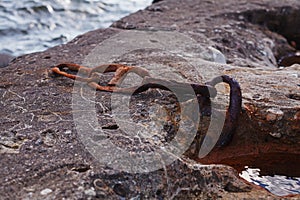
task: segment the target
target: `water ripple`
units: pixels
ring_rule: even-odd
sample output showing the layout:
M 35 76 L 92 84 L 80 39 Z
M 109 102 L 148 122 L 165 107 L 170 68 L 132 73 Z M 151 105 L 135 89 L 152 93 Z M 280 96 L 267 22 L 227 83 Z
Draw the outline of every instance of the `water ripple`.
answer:
M 8 53 L 16 56 L 28 53 L 45 50 L 47 48 L 70 41 L 76 36 L 88 31 L 100 28 L 106 28 L 115 21 L 128 14 L 144 8 L 151 4 L 152 0 L 130 0 L 126 1 L 112 0 L 26 0 L 22 1 L 12 0 L 2 0 L 0 3 L 0 53 Z
M 260 170 L 246 167 L 246 169 L 239 175 L 244 179 L 257 185 L 259 185 L 263 187 L 272 193 L 278 196 L 285 196 L 293 194 L 300 194 L 300 178 L 298 177 L 288 177 L 279 175 L 269 176 L 261 176 L 259 172 L 260 172 Z

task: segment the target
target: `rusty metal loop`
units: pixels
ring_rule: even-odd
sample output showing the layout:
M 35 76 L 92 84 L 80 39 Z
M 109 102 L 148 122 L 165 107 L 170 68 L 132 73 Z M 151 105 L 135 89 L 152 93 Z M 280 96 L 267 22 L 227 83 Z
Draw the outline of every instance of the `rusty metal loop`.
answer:
M 241 111 L 242 99 L 242 95 L 240 86 L 238 82 L 234 79 L 226 75 L 221 75 L 223 76 L 216 77 L 210 81 L 205 84 L 213 87 L 219 83 L 223 82 L 228 84 L 230 87 L 230 95 L 229 106 L 227 110 L 226 115 L 224 126 L 222 132 L 216 145 L 220 147 L 228 145 L 232 139 L 234 133 L 237 126 L 237 123 L 239 115 Z

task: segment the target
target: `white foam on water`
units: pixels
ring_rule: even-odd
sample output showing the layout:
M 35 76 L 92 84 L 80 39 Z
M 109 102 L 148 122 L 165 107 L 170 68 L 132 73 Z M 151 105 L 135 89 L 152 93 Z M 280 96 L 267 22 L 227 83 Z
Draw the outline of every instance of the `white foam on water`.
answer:
M 0 53 L 7 53 L 15 56 L 44 50 L 53 46 L 65 43 L 77 36 L 86 32 L 100 28 L 107 28 L 115 21 L 129 14 L 144 8 L 151 4 L 152 0 L 129 0 L 125 1 L 115 0 L 26 0 L 22 1 L 14 0 L 2 0 L 0 4 Z

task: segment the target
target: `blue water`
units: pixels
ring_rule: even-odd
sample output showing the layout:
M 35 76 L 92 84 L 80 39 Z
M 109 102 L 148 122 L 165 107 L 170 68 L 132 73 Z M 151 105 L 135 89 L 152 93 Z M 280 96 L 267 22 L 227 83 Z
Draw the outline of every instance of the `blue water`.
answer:
M 260 169 L 254 168 L 250 168 L 246 167 L 246 169 L 239 175 L 243 178 L 248 181 L 265 188 L 266 189 L 272 193 L 278 196 L 285 196 L 293 194 L 300 194 L 300 177 L 288 177 L 279 175 L 269 176 L 261 176 L 260 173 Z
M 17 56 L 38 51 L 42 51 L 50 47 L 68 42 L 75 37 L 88 31 L 100 28 L 105 28 L 109 26 L 115 21 L 129 14 L 146 7 L 151 4 L 152 0 L 128 0 L 124 1 L 120 0 L 0 0 L 0 53 L 5 53 Z

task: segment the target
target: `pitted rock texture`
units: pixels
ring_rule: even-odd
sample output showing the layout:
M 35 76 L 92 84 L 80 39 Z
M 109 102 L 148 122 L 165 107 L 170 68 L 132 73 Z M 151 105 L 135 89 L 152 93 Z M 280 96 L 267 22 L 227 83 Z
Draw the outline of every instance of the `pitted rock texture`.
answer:
M 241 1 L 237 2 L 231 1 L 166 1 L 156 3 L 144 10 L 115 22 L 112 26 L 125 29 L 173 30 L 185 33 L 189 35 L 204 47 L 211 46 L 222 52 L 226 57 L 227 65 L 217 65 L 220 72 L 236 78 L 241 85 L 243 96 L 243 112 L 239 121 L 240 125 L 229 148 L 221 150 L 222 154 L 217 149 L 203 160 L 203 162 L 212 161 L 230 163 L 227 159 L 233 159 L 238 151 L 240 155 L 253 155 L 258 156 L 265 153 L 278 154 L 278 158 L 272 158 L 276 160 L 282 160 L 281 152 L 290 153 L 294 159 L 295 163 L 289 159 L 284 159 L 283 163 L 290 163 L 294 168 L 298 168 L 300 148 L 299 144 L 300 136 L 299 117 L 300 107 L 299 94 L 300 90 L 299 85 L 299 64 L 295 64 L 290 67 L 281 68 L 277 64 L 281 57 L 297 51 L 299 43 L 299 22 L 295 21 L 300 9 L 299 2 L 291 0 L 283 1 Z M 207 68 L 206 63 L 201 63 L 203 68 Z M 296 170 L 294 176 L 299 175 L 300 171 Z M 279 173 L 287 170 L 273 170 Z
M 265 154 L 275 154 L 274 159 L 281 153 L 287 153 L 298 156 L 300 152 L 299 142 L 300 136 L 299 65 L 281 69 L 277 68 L 276 59 L 286 52 L 296 51 L 283 36 L 284 32 L 276 33 L 256 20 L 247 18 L 251 12 L 255 13 L 259 10 L 282 13 L 289 4 L 287 14 L 299 11 L 300 2 L 291 0 L 279 1 L 225 1 L 164 0 L 120 20 L 107 29 L 93 31 L 77 37 L 66 45 L 61 45 L 42 52 L 21 56 L 12 61 L 9 66 L 1 69 L 0 96 L 1 113 L 0 122 L 0 161 L 2 168 L 0 172 L 0 193 L 2 199 L 118 199 L 122 198 L 151 199 L 244 199 L 297 199 L 298 197 L 279 198 L 258 187 L 245 182 L 239 178 L 237 171 L 231 167 L 223 165 L 202 165 L 183 156 L 164 168 L 156 171 L 142 174 L 132 174 L 116 170 L 100 164 L 86 149 L 81 141 L 74 123 L 72 104 L 72 96 L 74 81 L 53 75 L 50 71 L 51 67 L 63 62 L 83 63 L 86 56 L 100 43 L 127 29 L 158 31 L 178 31 L 192 37 L 204 50 L 213 47 L 225 55 L 228 64 L 213 63 L 210 59 L 204 59 L 198 64 L 205 69 L 213 69 L 233 77 L 240 83 L 243 93 L 243 111 L 239 120 L 239 126 L 230 145 L 221 149 L 216 149 L 199 163 L 227 163 L 236 166 L 235 157 Z M 149 53 L 149 49 L 145 50 L 141 50 L 133 52 L 115 61 L 138 65 L 145 65 L 152 62 L 168 66 L 177 70 L 185 80 L 204 83 L 206 79 L 201 78 L 190 72 L 182 59 L 154 51 L 147 57 L 145 52 Z M 127 143 L 115 129 L 114 122 L 107 117 L 110 113 L 110 94 L 97 91 L 97 115 L 103 127 L 109 127 L 113 140 L 134 150 L 134 144 Z M 226 88 L 220 94 L 222 98 L 216 102 L 225 101 L 227 92 Z M 143 115 L 143 110 L 137 114 Z

